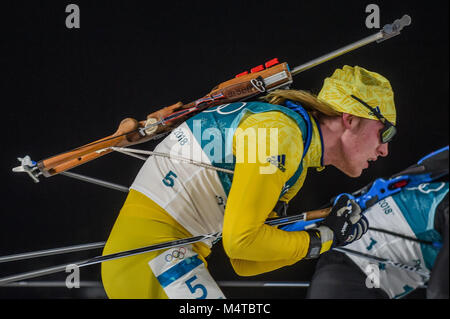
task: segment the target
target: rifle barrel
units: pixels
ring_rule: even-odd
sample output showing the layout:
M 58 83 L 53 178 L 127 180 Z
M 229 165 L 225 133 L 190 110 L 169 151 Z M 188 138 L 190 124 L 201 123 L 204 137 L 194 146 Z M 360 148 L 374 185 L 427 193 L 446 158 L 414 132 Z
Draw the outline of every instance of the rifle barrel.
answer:
M 381 39 L 383 38 L 383 33 L 381 31 L 377 33 L 350 44 L 324 55 L 310 61 L 294 68 L 291 72 L 292 76 L 294 76 L 304 71 L 314 67 L 320 64 L 330 60 L 346 53 Z
M 395 20 L 392 24 L 386 24 L 379 32 L 336 50 L 315 59 L 311 61 L 296 67 L 291 71 L 291 75 L 294 76 L 302 72 L 339 56 L 373 42 L 377 41 L 378 43 L 400 34 L 400 31 L 406 26 L 411 25 L 411 17 L 407 15 L 402 15 L 404 16 L 400 19 Z

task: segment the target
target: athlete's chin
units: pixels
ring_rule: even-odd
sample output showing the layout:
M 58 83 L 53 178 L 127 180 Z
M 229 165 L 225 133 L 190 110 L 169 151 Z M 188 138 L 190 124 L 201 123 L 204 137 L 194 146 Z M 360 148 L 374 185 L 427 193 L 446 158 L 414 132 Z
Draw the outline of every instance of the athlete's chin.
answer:
M 363 166 L 365 165 L 361 165 L 353 164 L 354 165 L 349 165 L 335 166 L 336 168 L 349 177 L 354 178 L 360 177 L 363 171 L 366 167 Z
M 353 168 L 343 171 L 344 175 L 345 174 L 349 177 L 353 178 L 357 178 L 360 177 L 363 171 L 363 169 L 361 168 Z
M 357 178 L 361 176 L 362 172 L 358 173 L 351 173 L 346 175 L 349 176 L 351 178 Z

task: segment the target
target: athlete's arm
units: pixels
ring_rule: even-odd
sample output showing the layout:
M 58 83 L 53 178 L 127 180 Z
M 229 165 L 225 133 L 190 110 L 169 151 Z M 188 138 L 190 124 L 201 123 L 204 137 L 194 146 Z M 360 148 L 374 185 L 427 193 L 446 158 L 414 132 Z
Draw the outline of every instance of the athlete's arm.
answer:
M 303 231 L 288 232 L 263 224 L 277 203 L 282 189 L 287 180 L 295 173 L 301 159 L 303 149 L 301 132 L 293 120 L 280 112 L 269 112 L 261 114 L 251 115 L 240 124 L 239 129 L 278 128 L 278 153 L 269 155 L 285 155 L 285 167 L 277 167 L 276 163 L 260 162 L 252 163 L 247 159 L 242 162 L 236 154 L 236 163 L 234 176 L 225 211 L 222 240 L 224 248 L 232 263 L 237 273 L 259 273 L 279 268 L 283 266 L 292 264 L 306 256 L 309 246 L 309 234 Z M 236 142 L 236 153 L 240 151 L 238 143 Z M 236 141 L 241 133 L 235 133 Z M 267 141 L 266 147 L 268 155 L 269 143 Z M 272 172 L 267 174 L 262 173 L 263 170 Z M 247 143 L 243 150 L 248 151 Z M 259 148 L 252 150 L 258 152 Z
M 265 262 L 260 261 L 256 261 L 237 259 L 230 259 L 231 264 L 235 272 L 240 276 L 253 276 L 279 269 L 283 267 L 288 266 L 295 264 L 299 260 L 293 259 L 286 260 L 264 261 Z

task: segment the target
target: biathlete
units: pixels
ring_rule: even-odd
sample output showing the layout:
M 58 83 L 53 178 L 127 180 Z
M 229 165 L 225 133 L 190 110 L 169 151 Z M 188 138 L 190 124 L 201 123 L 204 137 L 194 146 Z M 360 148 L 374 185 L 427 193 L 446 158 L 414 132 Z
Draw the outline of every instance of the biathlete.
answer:
M 324 85 L 317 96 L 298 90 L 276 90 L 263 97 L 262 101 L 241 102 L 217 106 L 197 114 L 179 126 L 156 147 L 155 151 L 192 159 L 210 165 L 218 170 L 164 157 L 152 156 L 147 159 L 130 188 L 129 194 L 108 238 L 103 255 L 153 244 L 205 234 L 221 232 L 223 246 L 236 273 L 242 276 L 253 276 L 293 264 L 305 258 L 316 258 L 334 246 L 349 244 L 367 231 L 368 224 L 357 204 L 345 196 L 333 206 L 330 214 L 319 227 L 305 231 L 286 231 L 264 224 L 267 218 L 277 216 L 278 208 L 286 205 L 301 189 L 309 168 L 321 170 L 330 164 L 351 177 L 358 177 L 371 161 L 388 155 L 388 144 L 395 134 L 396 113 L 392 88 L 388 80 L 380 74 L 358 67 L 344 66 L 324 81 Z M 102 282 L 109 298 L 226 298 L 208 271 L 206 259 L 215 241 L 211 240 L 166 250 L 148 253 L 102 263 Z
M 427 158 L 428 163 L 425 168 L 419 170 L 414 165 L 399 174 L 408 176 L 417 174 L 443 176 L 431 182 L 425 182 L 413 187 L 404 187 L 401 191 L 378 202 L 364 213 L 369 221 L 371 227 L 363 238 L 346 246 L 350 251 L 332 251 L 320 257 L 307 296 L 308 298 L 333 299 L 381 299 L 385 298 L 396 299 L 405 297 L 419 287 L 426 287 L 426 298 L 435 299 L 449 299 L 449 212 L 448 147 Z M 399 267 L 386 262 L 374 260 L 373 255 L 405 266 Z M 436 173 L 446 171 L 445 175 Z M 365 254 L 359 256 L 355 252 Z

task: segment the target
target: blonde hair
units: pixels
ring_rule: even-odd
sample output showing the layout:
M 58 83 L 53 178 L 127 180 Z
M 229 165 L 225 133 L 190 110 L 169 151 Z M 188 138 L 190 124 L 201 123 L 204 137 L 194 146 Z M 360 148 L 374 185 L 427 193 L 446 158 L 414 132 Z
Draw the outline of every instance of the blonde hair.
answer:
M 283 105 L 286 100 L 291 100 L 299 103 L 309 112 L 315 117 L 319 120 L 325 116 L 328 117 L 341 116 L 342 113 L 334 109 L 331 105 L 324 101 L 318 99 L 317 96 L 309 92 L 302 90 L 281 89 L 277 89 L 262 97 L 260 99 L 268 103 L 273 104 Z

